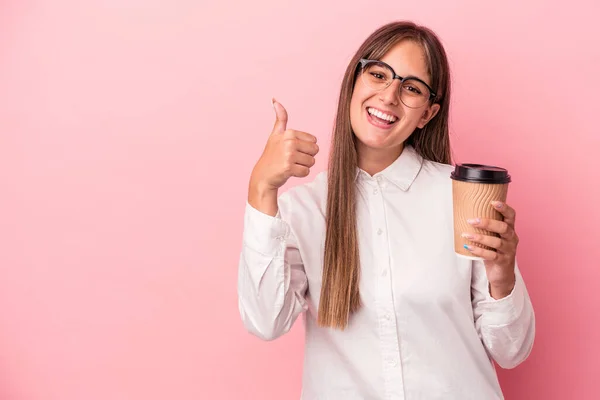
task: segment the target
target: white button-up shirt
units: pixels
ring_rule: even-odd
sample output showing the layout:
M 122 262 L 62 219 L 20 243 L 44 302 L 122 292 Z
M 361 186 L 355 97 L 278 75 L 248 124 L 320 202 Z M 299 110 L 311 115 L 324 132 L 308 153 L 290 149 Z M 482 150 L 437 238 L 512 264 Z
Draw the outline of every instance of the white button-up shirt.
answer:
M 252 333 L 265 340 L 272 340 L 287 332 L 300 314 L 304 316 L 306 340 L 301 399 L 307 400 L 402 399 L 486 400 L 503 398 L 492 360 L 505 369 L 515 367 L 529 356 L 535 337 L 534 311 L 518 267 L 514 289 L 506 298 L 495 300 L 490 295 L 484 263 L 455 256 L 454 249 L 451 173 L 451 166 L 424 160 L 408 145 L 397 160 L 383 171 L 372 176 L 359 169 L 356 182 L 358 189 L 357 217 L 361 269 L 359 290 L 363 307 L 350 320 L 348 327 L 343 331 L 319 327 L 316 322 L 321 288 L 324 250 L 327 178 L 323 171 L 312 182 L 299 185 L 281 194 L 278 201 L 279 211 L 276 217 L 269 216 L 246 204 L 238 284 L 239 308 L 244 325 Z

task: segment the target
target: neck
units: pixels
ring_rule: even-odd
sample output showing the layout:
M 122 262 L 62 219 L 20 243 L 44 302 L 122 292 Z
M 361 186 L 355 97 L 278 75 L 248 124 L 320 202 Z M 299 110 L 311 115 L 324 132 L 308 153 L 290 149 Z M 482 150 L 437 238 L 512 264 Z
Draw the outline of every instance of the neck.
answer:
M 401 154 L 404 148 L 404 144 L 402 144 L 398 147 L 393 149 L 375 149 L 359 146 L 358 151 L 358 167 L 372 176 L 382 171 L 392 164 Z

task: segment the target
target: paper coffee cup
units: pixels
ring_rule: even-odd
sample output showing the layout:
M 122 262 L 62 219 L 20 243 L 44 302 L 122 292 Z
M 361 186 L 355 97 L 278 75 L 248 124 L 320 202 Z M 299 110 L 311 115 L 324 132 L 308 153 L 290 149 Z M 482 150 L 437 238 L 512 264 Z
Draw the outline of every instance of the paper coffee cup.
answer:
M 482 258 L 475 256 L 463 246 L 466 245 L 483 248 L 494 251 L 492 248 L 471 241 L 461 236 L 462 233 L 480 234 L 499 237 L 498 234 L 474 227 L 467 223 L 467 219 L 480 218 L 503 220 L 503 215 L 493 207 L 491 201 L 497 201 L 506 202 L 508 188 L 511 178 L 506 169 L 494 166 L 475 164 L 457 164 L 451 174 L 453 199 L 454 237 L 455 253 L 459 256 L 477 260 Z

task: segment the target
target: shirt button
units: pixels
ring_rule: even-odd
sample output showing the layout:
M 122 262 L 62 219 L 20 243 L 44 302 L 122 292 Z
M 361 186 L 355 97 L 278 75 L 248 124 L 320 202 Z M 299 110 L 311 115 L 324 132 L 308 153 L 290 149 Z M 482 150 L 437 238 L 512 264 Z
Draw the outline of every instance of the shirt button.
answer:
M 381 235 L 383 233 L 382 229 L 378 229 L 377 231 L 377 235 Z
M 378 190 L 376 187 L 373 191 L 373 194 L 376 195 L 378 194 Z
M 376 180 L 379 182 L 383 181 L 382 180 L 382 176 L 377 176 Z
M 385 320 L 389 321 L 391 318 L 389 314 L 387 314 L 384 316 Z
M 397 365 L 397 361 L 395 360 L 390 360 L 389 364 L 391 365 L 389 366 L 395 367 Z
M 387 269 L 384 269 L 382 273 L 382 276 L 385 277 L 387 276 Z

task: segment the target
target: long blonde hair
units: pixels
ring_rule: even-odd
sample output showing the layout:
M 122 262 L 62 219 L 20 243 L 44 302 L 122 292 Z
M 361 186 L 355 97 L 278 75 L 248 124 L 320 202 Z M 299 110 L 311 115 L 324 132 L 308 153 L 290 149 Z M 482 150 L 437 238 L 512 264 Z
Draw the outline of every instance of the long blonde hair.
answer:
M 328 171 L 328 188 L 326 218 L 326 233 L 322 284 L 317 322 L 320 326 L 344 329 L 348 324 L 350 315 L 358 310 L 361 305 L 359 289 L 360 267 L 357 226 L 355 180 L 358 162 L 355 136 L 350 124 L 350 105 L 353 89 L 359 72 L 358 65 L 361 58 L 379 59 L 399 41 L 409 39 L 421 45 L 425 54 L 432 87 L 438 94 L 434 101 L 440 105 L 439 113 L 422 129 L 416 129 L 406 141 L 406 145 L 412 145 L 418 154 L 426 159 L 447 164 L 451 164 L 451 152 L 449 140 L 448 122 L 450 95 L 450 74 L 446 53 L 436 34 L 429 29 L 408 21 L 400 21 L 384 25 L 371 34 L 362 44 L 348 65 L 342 82 L 333 132 Z

